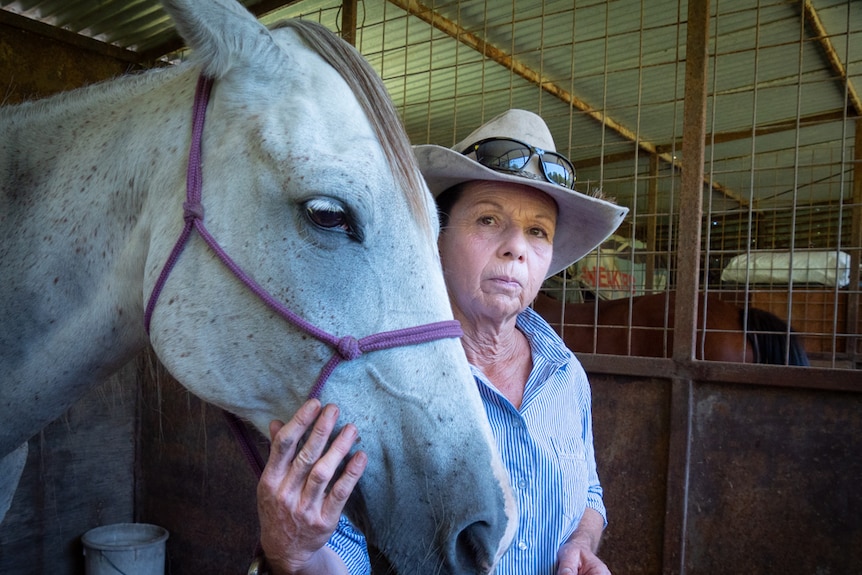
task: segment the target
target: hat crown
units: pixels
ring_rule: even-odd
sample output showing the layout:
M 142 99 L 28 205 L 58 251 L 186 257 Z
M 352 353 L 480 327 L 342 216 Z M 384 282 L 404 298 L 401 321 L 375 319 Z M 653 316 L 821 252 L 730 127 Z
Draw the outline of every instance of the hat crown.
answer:
M 421 171 L 434 197 L 459 184 L 470 181 L 481 180 L 511 184 L 526 184 L 549 195 L 558 204 L 558 213 L 553 256 L 548 276 L 561 271 L 591 251 L 614 231 L 623 219 L 628 210 L 604 200 L 581 194 L 577 190 L 548 181 L 539 163 L 539 156 L 534 154 L 526 167 L 519 173 L 496 170 L 477 161 L 473 153 L 463 154 L 466 148 L 480 141 L 491 138 L 510 138 L 549 152 L 557 152 L 550 131 L 541 117 L 528 111 L 513 109 L 497 116 L 481 126 L 452 148 L 429 144 L 414 147 Z
M 549 129 L 543 119 L 538 115 L 528 111 L 519 109 L 510 109 L 485 123 L 453 147 L 452 150 L 461 153 L 469 146 L 477 142 L 490 138 L 509 138 L 519 140 L 541 150 L 556 152 L 556 148 Z

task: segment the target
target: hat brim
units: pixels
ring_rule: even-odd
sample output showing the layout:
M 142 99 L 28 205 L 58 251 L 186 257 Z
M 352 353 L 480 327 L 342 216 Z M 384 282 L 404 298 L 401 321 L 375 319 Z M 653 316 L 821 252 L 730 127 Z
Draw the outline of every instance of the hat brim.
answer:
M 627 208 L 548 182 L 529 178 L 514 174 L 507 174 L 490 169 L 462 154 L 438 145 L 419 145 L 413 147 L 420 169 L 433 196 L 437 196 L 454 185 L 473 180 L 485 180 L 527 185 L 546 193 L 556 201 L 558 208 L 558 216 L 554 239 L 554 252 L 547 277 L 551 277 L 565 269 L 597 247 L 619 227 L 628 211 Z

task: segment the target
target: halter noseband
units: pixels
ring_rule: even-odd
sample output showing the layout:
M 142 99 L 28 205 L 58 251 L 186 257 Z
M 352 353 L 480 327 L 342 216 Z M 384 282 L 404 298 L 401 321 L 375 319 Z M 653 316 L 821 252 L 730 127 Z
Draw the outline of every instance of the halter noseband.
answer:
M 175 265 L 193 230 L 196 229 L 205 242 L 232 273 L 268 306 L 291 324 L 334 349 L 332 357 L 324 366 L 308 397 L 318 399 L 329 377 L 340 362 L 352 360 L 367 352 L 422 343 L 445 338 L 457 338 L 463 335 L 459 322 L 452 320 L 437 322 L 419 326 L 374 334 L 357 339 L 349 335 L 339 338 L 328 333 L 303 319 L 273 297 L 233 261 L 207 230 L 203 222 L 201 143 L 207 105 L 213 82 L 211 78 L 201 75 L 198 80 L 193 108 L 192 135 L 187 173 L 187 199 L 183 205 L 185 225 L 157 280 L 146 307 L 144 317 L 145 328 L 148 335 L 155 305 L 171 271 Z

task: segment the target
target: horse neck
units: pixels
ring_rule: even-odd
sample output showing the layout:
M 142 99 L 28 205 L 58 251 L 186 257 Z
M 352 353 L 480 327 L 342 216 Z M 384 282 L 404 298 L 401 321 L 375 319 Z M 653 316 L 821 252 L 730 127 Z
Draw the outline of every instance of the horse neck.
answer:
M 0 231 L 4 249 L 0 251 L 0 271 L 5 279 L 0 290 L 0 341 L 5 344 L 0 356 L 0 367 L 13 381 L 94 379 L 111 372 L 146 344 L 143 328 L 143 278 L 152 221 L 159 211 L 170 212 L 156 195 L 176 192 L 184 180 L 184 144 L 188 138 L 195 72 L 161 71 L 98 85 L 41 101 L 7 108 L 0 112 L 0 130 L 4 135 L 0 150 Z
M 94 256 L 89 263 L 89 275 L 96 268 L 110 267 L 106 263 L 131 240 L 145 217 L 144 205 L 156 203 L 148 197 L 165 189 L 171 183 L 185 181 L 183 169 L 195 75 L 171 70 L 157 70 L 136 77 L 122 78 L 42 100 L 0 110 L 0 121 L 5 141 L 0 151 L 0 198 L 8 224 L 16 224 L 18 230 L 50 229 L 57 237 L 43 255 L 59 259 L 88 257 L 80 245 L 107 246 L 108 253 Z M 47 241 L 41 240 L 27 246 L 33 249 L 45 248 Z

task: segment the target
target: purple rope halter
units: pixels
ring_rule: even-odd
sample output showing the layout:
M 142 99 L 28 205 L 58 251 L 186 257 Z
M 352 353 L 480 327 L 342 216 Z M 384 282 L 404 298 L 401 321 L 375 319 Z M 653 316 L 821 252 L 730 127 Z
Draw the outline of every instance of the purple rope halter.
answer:
M 202 75 L 198 78 L 193 111 L 192 135 L 187 174 L 187 201 L 183 204 L 185 225 L 157 280 L 146 307 L 144 316 L 145 330 L 149 334 L 153 311 L 170 273 L 177 262 L 193 230 L 197 230 L 201 237 L 230 271 L 269 307 L 294 326 L 336 350 L 324 366 L 308 398 L 319 398 L 329 377 L 340 362 L 352 360 L 367 352 L 417 344 L 445 338 L 457 338 L 463 335 L 459 322 L 450 320 L 375 334 L 357 339 L 351 336 L 335 337 L 303 319 L 274 298 L 231 259 L 205 227 L 203 219 L 201 143 L 206 111 L 213 80 Z M 255 449 L 251 448 L 249 436 L 239 420 L 232 414 L 225 413 L 236 433 L 238 426 L 243 428 L 238 434 L 247 457 L 259 476 L 263 468 L 263 462 Z

